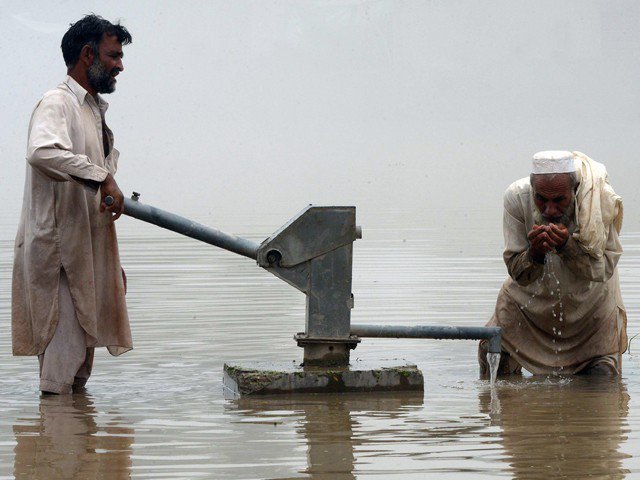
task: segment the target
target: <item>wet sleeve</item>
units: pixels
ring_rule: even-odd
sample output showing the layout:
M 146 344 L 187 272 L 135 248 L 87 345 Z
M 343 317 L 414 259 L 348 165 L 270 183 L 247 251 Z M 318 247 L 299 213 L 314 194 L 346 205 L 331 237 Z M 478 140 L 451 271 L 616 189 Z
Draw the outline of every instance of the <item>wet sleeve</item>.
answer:
M 519 284 L 523 286 L 529 285 L 541 276 L 543 272 L 543 264 L 535 262 L 529 255 L 529 249 L 528 234 L 524 220 L 524 215 L 521 203 L 517 201 L 517 195 L 507 190 L 504 199 L 503 232 L 505 244 L 505 249 L 503 253 L 503 257 L 510 276 L 514 280 Z
M 50 178 L 55 181 L 67 181 L 72 179 L 94 185 L 103 182 L 109 172 L 105 169 L 92 163 L 86 155 L 77 154 L 73 152 L 73 144 L 70 133 L 69 122 L 70 106 L 65 105 L 65 101 L 56 96 L 44 97 L 35 110 L 31 120 L 27 153 L 27 160 L 29 164 Z
M 611 224 L 604 253 L 602 257 L 598 259 L 590 255 L 584 251 L 573 237 L 569 237 L 565 246 L 557 252 L 566 266 L 577 276 L 595 282 L 605 282 L 612 276 L 618 261 L 622 253 L 622 248 L 616 228 Z

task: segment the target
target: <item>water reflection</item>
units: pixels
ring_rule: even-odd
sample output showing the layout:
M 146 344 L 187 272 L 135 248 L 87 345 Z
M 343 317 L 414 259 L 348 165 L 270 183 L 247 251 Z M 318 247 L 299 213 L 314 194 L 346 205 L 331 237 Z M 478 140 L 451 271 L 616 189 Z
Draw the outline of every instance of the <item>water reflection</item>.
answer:
M 617 378 L 589 378 L 585 377 L 540 379 L 533 378 L 499 382 L 493 393 L 490 388 L 479 392 L 480 409 L 491 416 L 492 424 L 502 428 L 501 441 L 514 478 L 578 478 L 590 477 L 614 479 L 624 479 L 629 470 L 622 468 L 622 461 L 631 456 L 620 452 L 621 444 L 626 440 L 629 430 L 627 422 L 629 397 L 625 384 Z M 496 411 L 494 393 L 498 395 L 500 409 Z
M 39 417 L 25 424 L 24 419 L 13 427 L 16 441 L 14 471 L 15 479 L 51 479 L 58 478 L 83 480 L 92 479 L 123 479 L 131 477 L 131 454 L 134 437 L 134 429 L 129 426 L 125 427 L 114 425 L 99 426 L 96 422 L 97 412 L 90 397 L 82 394 L 43 396 L 40 401 Z
M 307 468 L 299 472 L 315 480 L 352 480 L 356 478 L 354 471 L 357 463 L 366 464 L 366 459 L 356 459 L 356 450 L 375 435 L 369 431 L 365 436 L 357 434 L 360 426 L 358 416 L 383 418 L 389 421 L 405 416 L 408 409 L 423 406 L 423 392 L 410 392 L 402 394 L 377 394 L 371 397 L 365 394 L 325 395 L 297 395 L 284 398 L 272 397 L 244 397 L 229 405 L 230 409 L 238 408 L 241 415 L 251 417 L 269 412 L 290 411 L 303 414 L 305 418 L 297 423 L 296 432 L 306 442 L 307 452 Z M 366 449 L 369 455 L 377 452 L 373 445 Z

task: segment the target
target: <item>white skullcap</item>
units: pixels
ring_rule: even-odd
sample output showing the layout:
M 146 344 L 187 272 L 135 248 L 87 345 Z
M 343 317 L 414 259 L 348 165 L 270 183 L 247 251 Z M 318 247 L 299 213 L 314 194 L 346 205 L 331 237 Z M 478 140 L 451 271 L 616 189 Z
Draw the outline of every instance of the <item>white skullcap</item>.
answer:
M 575 172 L 576 170 L 573 153 L 569 151 L 544 151 L 536 153 L 533 157 L 533 163 L 532 174 L 542 174 L 565 173 Z

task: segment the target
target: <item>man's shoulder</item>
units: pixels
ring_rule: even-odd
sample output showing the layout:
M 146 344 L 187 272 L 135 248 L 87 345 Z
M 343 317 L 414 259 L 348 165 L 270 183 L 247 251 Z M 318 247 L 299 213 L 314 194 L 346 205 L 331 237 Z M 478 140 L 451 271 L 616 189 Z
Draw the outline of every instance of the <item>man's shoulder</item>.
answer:
M 76 96 L 68 89 L 65 83 L 61 83 L 56 87 L 44 93 L 37 105 L 48 104 L 58 104 L 63 106 L 78 107 L 79 103 Z
M 523 195 L 529 195 L 531 190 L 529 177 L 524 177 L 514 182 L 506 189 L 505 194 L 505 198 L 508 197 L 512 198 L 517 197 Z
M 517 214 L 514 212 L 522 212 L 528 209 L 530 205 L 531 193 L 530 195 L 531 190 L 529 177 L 525 177 L 514 182 L 508 187 L 504 194 L 503 201 L 504 208 L 513 215 Z

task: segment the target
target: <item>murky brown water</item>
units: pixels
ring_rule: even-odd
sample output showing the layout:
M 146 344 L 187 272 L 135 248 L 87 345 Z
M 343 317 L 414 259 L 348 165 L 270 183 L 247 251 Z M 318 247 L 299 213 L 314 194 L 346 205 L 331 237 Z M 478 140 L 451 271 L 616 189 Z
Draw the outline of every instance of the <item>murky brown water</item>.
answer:
M 474 341 L 397 340 L 365 339 L 352 355 L 360 359 L 403 358 L 418 364 L 425 374 L 425 395 L 408 394 L 275 397 L 226 401 L 222 395 L 222 364 L 229 360 L 294 361 L 302 357 L 291 336 L 304 326 L 304 295 L 256 267 L 252 261 L 124 218 L 120 222 L 122 259 L 129 276 L 128 300 L 136 349 L 117 359 L 99 351 L 87 395 L 39 398 L 36 360 L 10 356 L 9 284 L 14 224 L 6 221 L 0 241 L 0 478 L 280 479 L 457 478 L 639 478 L 640 425 L 639 404 L 640 343 L 624 356 L 622 381 L 581 378 L 526 378 L 498 381 L 493 394 L 487 382 L 478 380 Z M 356 299 L 354 323 L 481 325 L 488 319 L 506 270 L 500 258 L 501 234 L 479 224 L 468 230 L 451 227 L 407 229 L 401 220 L 396 227 L 367 228 L 355 247 L 354 292 Z M 624 299 L 629 310 L 630 336 L 636 335 L 640 301 L 640 232 L 626 232 L 623 238 L 626 253 L 620 265 Z M 268 225 L 223 229 L 261 240 L 288 219 L 280 217 Z

